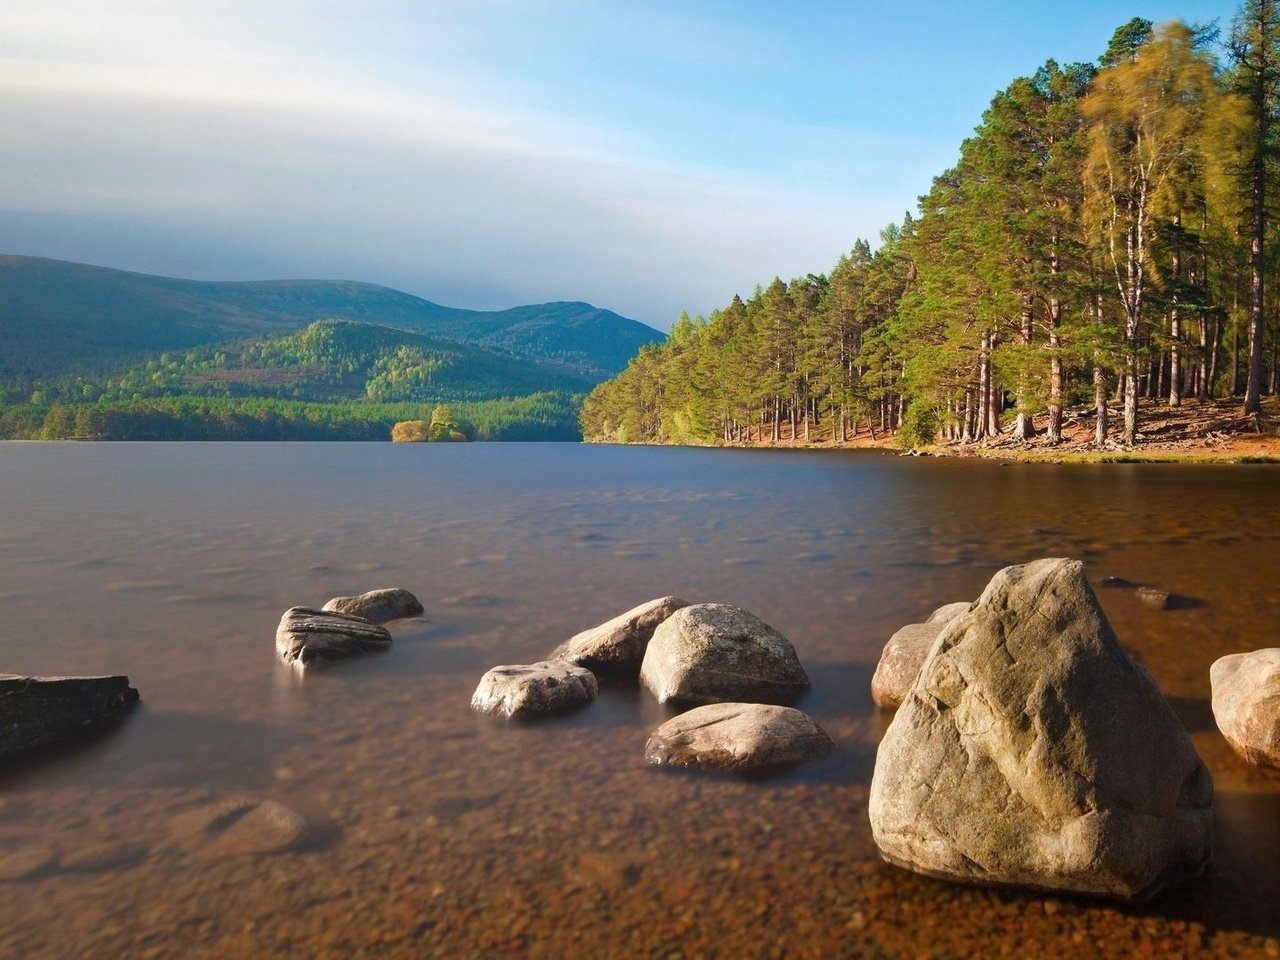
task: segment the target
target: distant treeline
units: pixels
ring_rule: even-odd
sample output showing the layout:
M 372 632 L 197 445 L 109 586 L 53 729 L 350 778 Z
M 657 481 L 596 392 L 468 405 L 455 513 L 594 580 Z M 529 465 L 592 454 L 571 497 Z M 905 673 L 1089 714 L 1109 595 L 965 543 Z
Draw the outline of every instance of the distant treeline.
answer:
M 427 418 L 441 408 L 432 403 L 312 402 L 259 398 L 177 396 L 101 401 L 90 403 L 30 403 L 0 408 L 0 439 L 171 440 L 389 440 L 396 422 Z M 577 422 L 581 394 L 544 392 L 518 398 L 449 404 L 448 411 L 460 434 L 469 439 L 521 441 L 577 440 L 581 437 Z
M 583 406 L 582 427 L 587 440 L 695 443 L 798 439 L 843 441 L 860 428 L 898 430 L 904 443 L 976 440 L 994 434 L 1013 416 L 1015 433 L 1027 439 L 1040 412 L 1047 442 L 1060 441 L 1065 407 L 1095 405 L 1098 442 L 1107 438 L 1112 404 L 1122 405 L 1119 439 L 1132 443 L 1138 435 L 1137 397 L 1159 397 L 1176 406 L 1186 398 L 1242 394 L 1245 413 L 1259 413 L 1261 393 L 1278 389 L 1277 301 L 1265 282 L 1280 266 L 1269 196 L 1280 184 L 1275 157 L 1280 154 L 1280 13 L 1278 0 L 1246 0 L 1223 46 L 1216 29 L 1135 19 L 1118 29 L 1098 64 L 1047 64 L 998 93 L 953 168 L 936 178 L 915 215 L 882 231 L 879 249 L 860 239 L 828 274 L 774 282 L 704 318 L 681 316 L 666 344 L 644 348 L 623 373 L 593 390 Z

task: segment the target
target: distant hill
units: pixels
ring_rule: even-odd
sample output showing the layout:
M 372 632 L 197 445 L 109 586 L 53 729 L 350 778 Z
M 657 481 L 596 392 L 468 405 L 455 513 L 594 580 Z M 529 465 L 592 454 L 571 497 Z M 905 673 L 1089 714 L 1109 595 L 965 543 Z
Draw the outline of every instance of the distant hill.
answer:
M 664 341 L 664 335 L 648 326 L 582 302 L 558 302 L 487 312 L 446 307 L 387 287 L 352 281 L 306 280 L 215 282 L 167 278 L 42 258 L 0 254 L 0 381 L 34 381 L 84 372 L 125 369 L 130 362 L 163 352 L 294 331 L 325 318 L 357 321 L 418 332 L 434 338 L 482 346 L 520 358 L 555 363 L 585 381 L 598 382 L 622 370 L 643 344 Z
M 162 397 L 219 397 L 264 398 L 324 403 L 426 403 L 475 402 L 545 393 L 582 394 L 593 386 L 594 379 L 550 361 L 514 357 L 469 344 L 378 325 L 346 320 L 319 320 L 297 331 L 166 352 L 95 381 L 78 379 L 75 386 L 83 397 L 86 382 L 95 400 L 116 401 Z

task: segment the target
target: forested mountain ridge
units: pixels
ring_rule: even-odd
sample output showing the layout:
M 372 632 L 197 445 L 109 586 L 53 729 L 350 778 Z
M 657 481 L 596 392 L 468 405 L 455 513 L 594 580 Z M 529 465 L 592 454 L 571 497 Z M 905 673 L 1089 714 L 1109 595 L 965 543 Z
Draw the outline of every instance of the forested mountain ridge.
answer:
M 663 334 L 645 325 L 587 304 L 559 302 L 488 312 L 447 307 L 389 288 L 361 282 L 317 280 L 249 281 L 198 281 L 168 278 L 42 258 L 0 254 L 0 383 L 29 385 L 54 376 L 121 370 L 128 362 L 169 351 L 299 329 L 323 317 L 361 321 L 478 345 L 536 360 L 552 361 L 596 381 L 619 371 L 643 344 L 662 341 Z
M 982 440 L 1006 429 L 1029 441 L 1039 414 L 1046 443 L 1060 442 L 1065 409 L 1090 404 L 1097 445 L 1140 440 L 1139 396 L 1171 404 L 1240 395 L 1242 411 L 1257 417 L 1262 394 L 1280 387 L 1280 310 L 1266 279 L 1280 267 L 1277 221 L 1265 199 L 1279 188 L 1276 117 L 1280 115 L 1280 2 L 1246 0 L 1219 59 L 1215 31 L 1135 19 L 1119 28 L 1096 65 L 1050 62 L 998 92 L 953 168 L 938 176 L 916 213 L 882 232 L 878 249 L 860 239 L 829 273 L 773 282 L 705 317 L 681 317 L 666 344 L 644 348 L 622 375 L 596 388 L 584 404 L 582 423 L 587 440 L 695 443 L 773 442 L 797 439 L 842 442 L 859 429 L 898 431 L 904 445 Z

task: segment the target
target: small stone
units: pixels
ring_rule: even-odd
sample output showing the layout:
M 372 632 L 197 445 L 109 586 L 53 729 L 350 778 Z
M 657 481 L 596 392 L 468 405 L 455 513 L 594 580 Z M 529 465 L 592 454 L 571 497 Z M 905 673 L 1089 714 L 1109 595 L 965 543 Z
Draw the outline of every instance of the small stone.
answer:
M 789 707 L 749 703 L 714 703 L 693 709 L 662 724 L 650 737 L 645 748 L 645 758 L 651 764 L 737 772 L 754 772 L 784 768 L 830 751 L 835 746 L 829 736 L 803 712 Z
M 293 607 L 285 613 L 277 629 L 276 638 L 277 652 L 283 661 L 301 670 L 317 665 L 366 653 L 387 650 L 392 642 L 389 632 L 383 627 L 357 616 L 331 611 L 323 611 L 302 607 Z
M 419 616 L 424 613 L 423 605 L 411 592 L 402 588 L 381 588 L 356 596 L 331 598 L 324 606 L 322 610 L 350 614 L 375 623 L 383 623 L 397 619 Z
M 1154 609 L 1165 609 L 1169 606 L 1171 597 L 1169 593 L 1145 586 L 1137 588 L 1136 595 L 1143 604 Z
M 663 703 L 670 700 L 694 703 L 733 702 L 787 702 L 806 690 L 811 684 L 787 638 L 750 612 L 728 604 L 707 603 L 685 606 L 659 625 L 649 643 L 641 668 L 640 681 Z
M 527 665 L 506 665 L 493 668 L 483 676 L 471 700 L 472 709 L 515 719 L 527 719 L 559 713 L 578 708 L 592 702 L 598 694 L 598 683 L 592 672 L 564 661 L 543 661 Z
M 589 669 L 598 675 L 637 676 L 648 644 L 656 628 L 676 611 L 689 605 L 687 601 L 671 595 L 653 600 L 632 609 L 600 625 L 577 634 L 554 650 L 549 659 L 561 659 Z

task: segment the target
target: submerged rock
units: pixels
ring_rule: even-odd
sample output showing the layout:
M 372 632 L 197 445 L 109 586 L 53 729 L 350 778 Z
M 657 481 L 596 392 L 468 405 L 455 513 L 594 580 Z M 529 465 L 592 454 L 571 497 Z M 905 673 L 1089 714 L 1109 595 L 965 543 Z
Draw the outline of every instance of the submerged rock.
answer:
M 946 621 L 932 621 L 920 624 L 911 624 L 903 627 L 893 634 L 883 650 L 871 682 L 871 689 L 874 702 L 881 706 L 896 707 L 903 702 L 915 681 L 932 645 L 947 625 Z M 970 604 L 964 604 L 966 610 Z
M 1145 605 L 1155 609 L 1168 609 L 1171 605 L 1171 594 L 1154 588 L 1145 586 L 1141 586 L 1136 589 L 1137 598 Z
M 418 616 L 424 613 L 423 604 L 410 592 L 402 588 L 382 588 L 356 596 L 331 598 L 323 607 L 323 611 L 334 611 L 360 617 L 374 623 L 384 623 L 392 620 Z
M 285 613 L 278 627 L 276 637 L 276 650 L 283 661 L 301 669 L 366 653 L 386 650 L 392 642 L 389 632 L 383 627 L 357 616 L 331 611 L 323 611 L 302 607 L 293 607 Z
M 783 768 L 826 753 L 834 747 L 832 740 L 810 717 L 796 709 L 774 705 L 739 703 L 714 703 L 695 708 L 664 723 L 649 737 L 645 749 L 645 758 L 651 764 L 740 772 L 753 772 Z
M 1280 648 L 1265 648 L 1253 652 L 1224 656 L 1213 663 L 1210 669 L 1212 692 L 1212 710 L 1219 729 L 1234 749 L 1250 763 L 1256 765 L 1280 767 Z
M 42 846 L 28 846 L 0 853 L 0 881 L 14 882 L 33 878 L 50 870 L 57 863 L 57 852 L 51 848 Z
M 1150 676 L 1123 651 L 1076 561 L 1050 558 L 998 572 L 972 610 L 946 626 L 879 747 L 868 807 L 873 835 L 885 860 L 930 876 L 986 884 L 1000 884 L 1138 899 L 1201 871 L 1211 856 L 1213 782 L 1180 722 Z
M 300 813 L 276 801 L 252 797 L 238 797 L 190 810 L 171 819 L 169 825 L 171 838 L 178 847 L 210 857 L 272 854 L 295 848 L 306 840 L 309 830 L 309 823 Z
M 689 605 L 687 601 L 673 596 L 666 596 L 640 605 L 600 625 L 577 634 L 555 649 L 549 659 L 567 661 L 589 669 L 598 675 L 630 676 L 634 678 L 639 672 L 647 646 L 656 628 L 676 611 Z
M 698 703 L 741 701 L 778 703 L 791 700 L 811 685 L 790 642 L 779 632 L 749 612 L 735 606 L 714 603 L 685 606 L 659 625 L 650 641 L 642 663 L 640 680 L 662 703 L 671 700 Z
M 76 740 L 118 723 L 139 700 L 138 691 L 130 686 L 127 676 L 69 677 L 30 677 L 0 674 L 0 759 L 33 752 L 54 745 Z
M 526 719 L 566 712 L 588 704 L 596 698 L 598 691 L 597 678 L 588 670 L 563 661 L 543 661 L 527 665 L 506 665 L 493 668 L 483 676 L 471 700 L 472 709 L 515 719 Z

